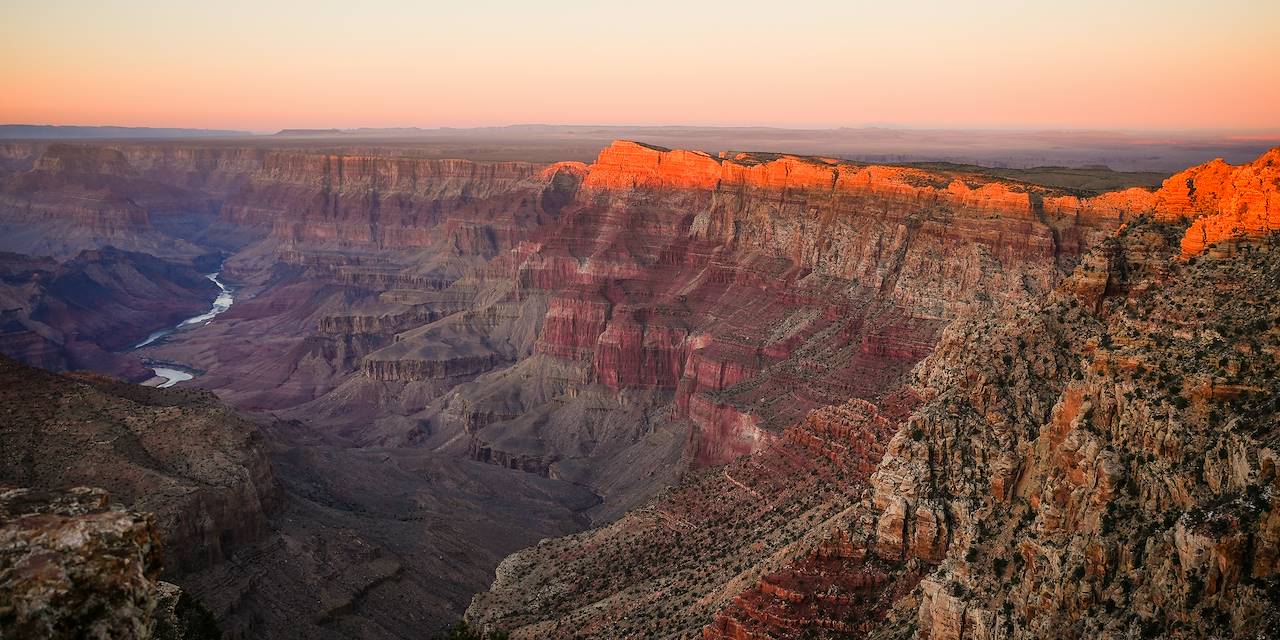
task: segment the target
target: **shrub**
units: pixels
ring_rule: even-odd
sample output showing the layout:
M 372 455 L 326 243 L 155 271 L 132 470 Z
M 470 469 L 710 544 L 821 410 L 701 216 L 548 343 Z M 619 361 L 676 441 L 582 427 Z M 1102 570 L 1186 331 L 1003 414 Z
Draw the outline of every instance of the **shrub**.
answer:
M 486 633 L 469 625 L 464 621 L 459 621 L 445 632 L 441 635 L 436 636 L 437 640 L 507 640 L 508 634 L 505 632 L 498 631 Z

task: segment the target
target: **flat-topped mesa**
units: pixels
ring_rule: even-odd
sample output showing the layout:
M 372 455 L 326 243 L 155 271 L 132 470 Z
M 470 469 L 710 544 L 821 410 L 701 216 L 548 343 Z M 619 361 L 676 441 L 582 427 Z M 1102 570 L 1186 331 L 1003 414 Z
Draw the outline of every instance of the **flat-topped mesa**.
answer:
M 968 176 L 968 182 L 950 176 L 914 168 L 852 164 L 829 158 L 784 155 L 723 152 L 715 157 L 700 151 L 674 150 L 628 141 L 616 141 L 601 152 L 582 185 L 585 189 L 608 190 L 698 189 L 707 190 L 743 188 L 767 190 L 792 190 L 841 194 L 860 194 L 881 196 L 896 201 L 942 202 L 961 208 L 1002 210 L 1029 217 L 1033 212 L 1033 194 L 1037 199 L 1050 190 L 1020 184 L 981 180 L 981 176 Z
M 1235 238 L 1264 236 L 1280 226 L 1280 146 L 1249 163 L 1231 166 L 1220 158 L 1173 175 L 1155 192 L 1135 187 L 1082 198 L 1038 186 L 987 178 L 978 174 L 951 175 L 914 168 L 843 163 L 834 159 L 765 154 L 723 153 L 716 157 L 700 151 L 673 150 L 629 141 L 616 141 L 602 151 L 583 182 L 584 189 L 617 191 L 672 189 L 718 190 L 751 189 L 823 192 L 836 196 L 860 194 L 877 196 L 887 201 L 942 204 L 959 211 L 995 213 L 1028 218 L 1041 215 L 1116 224 L 1135 215 L 1150 214 L 1164 221 L 1193 220 L 1182 245 L 1184 256 L 1198 254 L 1214 242 Z

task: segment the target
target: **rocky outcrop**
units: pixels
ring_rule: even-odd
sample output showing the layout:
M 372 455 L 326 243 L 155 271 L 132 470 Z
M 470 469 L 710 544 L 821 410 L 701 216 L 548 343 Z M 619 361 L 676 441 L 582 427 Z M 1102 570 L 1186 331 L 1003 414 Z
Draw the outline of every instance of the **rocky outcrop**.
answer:
M 917 373 L 923 385 L 937 394 L 895 437 L 872 483 L 869 519 L 857 521 L 877 555 L 937 564 L 922 590 L 903 600 L 880 635 L 906 637 L 905 621 L 915 618 L 941 636 L 1114 637 L 1143 633 L 1176 637 L 1243 636 L 1275 627 L 1276 566 L 1255 556 L 1277 545 L 1267 525 L 1276 479 L 1268 470 L 1276 440 L 1271 397 L 1275 392 L 1272 317 L 1257 312 L 1259 302 L 1275 295 L 1274 250 L 1267 244 L 1247 244 L 1233 255 L 1180 262 L 1181 229 L 1138 224 L 1097 250 L 1104 260 L 1088 262 L 1047 306 L 1005 322 L 982 320 L 955 326 Z M 1106 287 L 1069 285 L 1098 281 L 1101 267 Z
M 813 620 L 842 619 L 870 637 L 1244 637 L 1280 629 L 1273 605 L 1279 584 L 1272 554 L 1277 542 L 1270 524 L 1275 492 L 1274 367 L 1274 320 L 1253 310 L 1276 293 L 1274 247 L 1247 242 L 1229 256 L 1180 261 L 1182 230 L 1175 227 L 1138 223 L 1097 249 L 1044 307 L 1023 310 L 1011 318 L 976 318 L 956 323 L 916 372 L 920 392 L 929 399 L 892 438 L 862 504 L 848 515 L 840 555 L 879 562 L 893 580 L 920 579 L 919 587 L 890 597 L 886 616 L 848 613 L 833 602 L 818 607 Z M 818 591 L 860 574 L 834 570 L 817 580 Z M 774 619 L 765 628 L 770 637 L 790 637 L 793 627 Z M 730 627 L 719 620 L 707 632 L 712 637 Z
M 376 357 L 366 358 L 362 363 L 361 373 L 374 380 L 391 381 L 414 381 L 472 376 L 491 369 L 502 359 L 494 354 L 472 355 L 449 355 L 441 352 L 435 359 L 419 359 L 407 356 L 389 360 Z
M 327 315 L 320 319 L 316 327 L 320 333 L 341 336 L 356 334 L 391 334 L 431 323 L 445 315 L 436 309 L 429 306 L 413 306 L 399 307 L 379 313 Z
M 1280 148 L 1275 148 L 1250 163 L 1232 167 L 1219 159 L 1174 175 L 1168 179 L 1156 194 L 1158 212 L 1164 216 L 1185 216 L 1194 219 L 1180 244 L 1184 256 L 1196 255 L 1219 241 L 1263 237 L 1280 228 Z
M 39 488 L 56 488 L 84 484 L 100 485 L 133 509 L 152 512 L 165 547 L 165 567 L 177 575 L 219 562 L 266 534 L 268 514 L 280 500 L 257 428 L 234 415 L 207 392 L 152 389 L 91 375 L 61 376 L 23 366 L 0 356 L 0 440 L 5 444 L 0 459 L 0 483 Z
M 1280 148 L 1270 150 L 1251 162 L 1235 166 L 1226 163 L 1220 158 L 1175 174 L 1164 181 L 1161 187 L 1153 192 L 1135 189 L 1107 193 L 1083 200 L 1070 196 L 1046 198 L 1044 204 L 1047 211 L 1079 215 L 1108 210 L 1120 213 L 1148 213 L 1162 221 L 1191 223 L 1180 244 L 1183 257 L 1200 254 L 1217 242 L 1263 237 L 1280 228 L 1280 161 Z
M 96 637 L 178 640 L 214 639 L 222 637 L 209 612 L 174 585 L 159 581 L 161 542 L 150 515 L 131 511 L 110 504 L 106 491 L 82 487 L 57 492 L 0 487 L 0 626 L 8 639 L 50 639 Z

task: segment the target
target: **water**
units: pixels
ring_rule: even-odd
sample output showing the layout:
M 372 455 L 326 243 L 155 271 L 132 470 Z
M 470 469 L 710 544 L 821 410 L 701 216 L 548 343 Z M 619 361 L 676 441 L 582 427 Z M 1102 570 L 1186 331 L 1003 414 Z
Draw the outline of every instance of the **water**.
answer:
M 170 367 L 158 366 L 152 367 L 157 377 L 164 378 L 164 381 L 156 386 L 158 388 L 166 388 L 171 387 L 177 383 L 193 379 L 194 374 L 189 372 Z
M 180 330 L 190 327 L 206 324 L 218 315 L 226 311 L 234 302 L 233 290 L 228 287 L 218 279 L 219 271 L 204 276 L 219 287 L 220 291 L 208 312 L 186 319 L 173 327 L 154 332 L 144 340 L 130 348 L 137 349 L 147 346 Z
M 234 291 L 218 279 L 221 270 L 206 275 L 207 278 L 217 285 L 220 291 L 209 311 L 187 319 L 172 327 L 154 332 L 144 340 L 130 348 L 138 349 L 155 343 L 177 332 L 194 328 L 207 324 L 220 314 L 226 311 L 234 303 Z M 156 387 L 163 388 L 171 387 L 178 383 L 193 379 L 195 372 L 178 368 L 172 364 L 165 366 L 154 364 L 150 366 L 157 377 L 165 379 Z

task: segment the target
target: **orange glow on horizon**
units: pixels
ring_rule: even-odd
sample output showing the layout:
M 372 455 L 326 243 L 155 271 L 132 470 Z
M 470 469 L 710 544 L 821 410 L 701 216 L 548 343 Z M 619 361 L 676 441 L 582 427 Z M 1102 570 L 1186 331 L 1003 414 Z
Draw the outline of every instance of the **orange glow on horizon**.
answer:
M 216 7 L 174 6 L 158 2 L 114 4 L 20 2 L 0 7 L 0 123 L 207 127 L 267 131 L 289 127 L 467 126 L 522 123 L 856 126 L 872 123 L 935 127 L 1209 129 L 1280 129 L 1280 3 L 1235 1 L 1206 6 L 1187 2 L 1078 3 L 1052 8 L 994 1 L 976 7 L 924 2 L 871 3 L 819 1 L 782 10 L 773 2 L 653 3 L 643 8 L 565 1 L 548 6 L 478 1 L 461 8 L 403 3 L 230 3 Z

